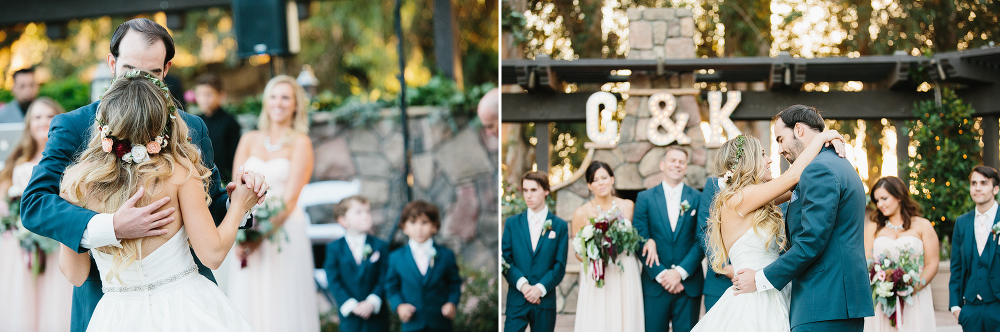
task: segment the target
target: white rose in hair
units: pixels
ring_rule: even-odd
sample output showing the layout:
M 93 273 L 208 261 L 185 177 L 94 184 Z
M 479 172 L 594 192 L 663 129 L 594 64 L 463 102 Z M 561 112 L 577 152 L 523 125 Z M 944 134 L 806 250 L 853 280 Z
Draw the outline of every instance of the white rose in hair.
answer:
M 133 162 L 138 164 L 147 160 L 149 160 L 148 152 L 145 146 L 138 145 L 134 145 L 131 151 Z

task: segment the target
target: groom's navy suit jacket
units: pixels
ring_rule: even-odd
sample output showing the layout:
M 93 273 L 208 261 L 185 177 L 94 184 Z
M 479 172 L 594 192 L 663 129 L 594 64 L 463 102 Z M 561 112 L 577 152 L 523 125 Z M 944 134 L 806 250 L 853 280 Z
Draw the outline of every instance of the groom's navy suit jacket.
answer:
M 30 231 L 54 239 L 79 252 L 87 251 L 79 244 L 90 219 L 98 213 L 75 205 L 59 197 L 59 185 L 65 170 L 85 148 L 91 137 L 99 101 L 76 110 L 55 116 L 50 123 L 49 137 L 40 163 L 34 168 L 31 180 L 23 195 L 20 212 L 23 225 Z M 192 143 L 197 145 L 202 154 L 203 163 L 212 170 L 212 179 L 209 192 L 213 199 L 210 209 L 217 224 L 225 217 L 227 196 L 225 190 L 221 185 L 219 172 L 214 165 L 213 149 L 204 123 L 200 118 L 181 111 L 177 112 L 187 124 Z M 90 273 L 83 286 L 73 288 L 72 331 L 81 332 L 85 330 L 96 306 L 103 294 L 98 268 L 92 257 Z M 212 272 L 195 257 L 200 273 L 215 282 Z
M 1000 246 L 995 235 L 989 235 L 982 255 L 979 254 L 974 231 L 975 211 L 971 211 L 959 217 L 954 225 L 952 248 L 951 267 L 949 307 L 956 306 L 962 307 L 971 301 L 975 301 L 979 298 L 990 299 L 984 294 L 989 294 L 995 299 L 1000 299 Z M 993 224 L 1000 222 L 1000 213 L 996 213 Z
M 658 274 L 674 265 L 682 267 L 689 275 L 682 283 L 686 294 L 691 297 L 701 296 L 704 280 L 701 263 L 704 256 L 700 242 L 696 235 L 697 229 L 696 213 L 700 208 L 701 192 L 685 184 L 681 196 L 681 202 L 687 201 L 691 208 L 679 213 L 675 231 L 671 229 L 664 191 L 662 184 L 658 184 L 652 188 L 643 191 L 638 194 L 633 223 L 639 234 L 646 239 L 652 238 L 656 242 L 657 252 L 661 264 L 650 267 L 642 261 L 644 275 L 642 279 L 644 296 L 659 296 L 667 291 L 654 279 Z
M 545 219 L 552 221 L 552 230 L 541 232 L 535 251 L 532 250 L 527 211 L 508 218 L 505 222 L 501 245 L 502 257 L 510 266 L 508 273 L 504 277 L 512 288 L 507 294 L 507 315 L 517 315 L 535 305 L 528 303 L 521 291 L 513 289 L 520 278 L 525 277 L 529 285 L 541 284 L 545 287 L 547 294 L 541 300 L 539 308 L 556 310 L 556 288 L 563 279 L 566 269 L 568 245 L 568 224 L 550 211 Z M 549 232 L 555 234 L 550 237 Z
M 804 170 L 789 202 L 786 218 L 786 231 L 790 246 L 778 259 L 763 270 L 767 279 L 775 288 L 780 289 L 792 282 L 790 310 L 790 323 L 793 328 L 804 323 L 865 317 L 874 315 L 864 249 L 863 235 L 865 203 L 864 187 L 858 174 L 847 160 L 838 156 L 831 148 L 825 148 Z

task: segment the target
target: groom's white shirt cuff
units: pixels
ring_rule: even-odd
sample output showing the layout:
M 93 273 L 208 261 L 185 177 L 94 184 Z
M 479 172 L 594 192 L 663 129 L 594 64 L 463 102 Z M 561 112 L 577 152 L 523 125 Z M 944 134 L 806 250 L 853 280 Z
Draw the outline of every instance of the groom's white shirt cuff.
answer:
M 679 266 L 675 266 L 671 268 L 677 271 L 680 275 L 682 281 L 687 279 L 689 276 L 688 272 L 686 270 Z M 665 278 L 665 273 L 670 270 L 664 270 L 659 273 L 654 279 L 658 283 L 662 281 L 663 278 Z
M 242 221 L 239 227 L 245 227 L 247 223 L 251 220 L 252 216 L 252 214 L 249 210 L 244 216 Z M 229 208 L 232 200 L 227 198 L 226 205 L 227 211 Z
M 755 281 L 756 287 L 758 292 L 775 288 L 767 279 L 764 274 L 763 270 L 756 272 L 755 277 Z
M 88 249 L 98 248 L 111 245 L 121 248 L 120 240 L 118 240 L 114 231 L 113 214 L 103 213 L 96 215 L 90 219 L 87 226 L 84 231 L 80 243 L 81 247 Z
M 340 312 L 344 318 L 350 315 L 352 311 L 356 308 L 359 303 L 356 299 L 352 298 L 349 298 L 340 308 Z
M 950 308 L 950 312 L 953 313 L 961 309 L 961 307 L 959 306 L 953 306 L 951 307 Z

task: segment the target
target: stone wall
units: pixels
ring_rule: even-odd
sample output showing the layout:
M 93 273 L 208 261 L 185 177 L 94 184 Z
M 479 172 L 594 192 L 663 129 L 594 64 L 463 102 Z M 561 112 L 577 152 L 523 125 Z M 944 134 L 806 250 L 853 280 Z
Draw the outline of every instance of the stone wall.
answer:
M 442 214 L 442 227 L 435 240 L 455 251 L 461 261 L 471 267 L 484 267 L 495 273 L 498 260 L 498 173 L 496 149 L 496 141 L 482 134 L 481 126 L 469 119 L 456 119 L 454 130 L 450 123 L 433 115 L 442 114 L 443 110 L 420 107 L 409 107 L 409 127 L 413 199 L 430 201 L 440 209 Z M 356 179 L 361 180 L 361 194 L 371 199 L 375 234 L 383 239 L 388 238 L 406 202 L 406 179 L 403 173 L 404 159 L 402 127 L 398 119 L 398 110 L 385 110 L 383 119 L 370 128 L 350 128 L 328 122 L 320 115 L 315 116 L 310 132 L 315 151 L 315 163 L 312 181 L 339 180 L 350 181 Z M 327 220 L 332 219 L 332 208 L 318 207 L 309 214 Z M 403 239 L 402 231 L 397 231 L 397 242 Z
M 628 39 L 630 49 L 627 59 L 689 59 L 695 57 L 695 46 L 693 38 L 696 29 L 691 8 L 651 8 L 643 9 L 633 8 L 626 11 L 629 22 L 629 35 Z

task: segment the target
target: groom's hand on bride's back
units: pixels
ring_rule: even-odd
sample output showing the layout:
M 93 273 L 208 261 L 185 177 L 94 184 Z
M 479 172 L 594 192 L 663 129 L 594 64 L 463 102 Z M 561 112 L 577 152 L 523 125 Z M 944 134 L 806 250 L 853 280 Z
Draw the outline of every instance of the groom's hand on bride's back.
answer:
M 735 277 L 733 278 L 733 282 L 735 289 L 734 295 L 746 294 L 747 293 L 753 293 L 757 291 L 755 276 L 757 271 L 748 268 L 744 268 L 737 272 Z
M 167 230 L 161 228 L 174 220 L 171 216 L 175 209 L 171 207 L 157 212 L 171 199 L 167 196 L 144 207 L 136 207 L 135 205 L 142 197 L 145 193 L 144 188 L 140 187 L 136 193 L 129 199 L 114 213 L 112 221 L 116 237 L 119 239 L 128 239 L 163 235 L 167 233 Z

